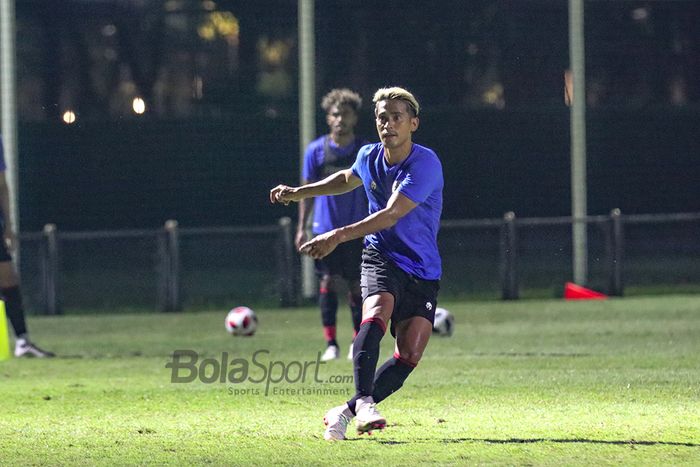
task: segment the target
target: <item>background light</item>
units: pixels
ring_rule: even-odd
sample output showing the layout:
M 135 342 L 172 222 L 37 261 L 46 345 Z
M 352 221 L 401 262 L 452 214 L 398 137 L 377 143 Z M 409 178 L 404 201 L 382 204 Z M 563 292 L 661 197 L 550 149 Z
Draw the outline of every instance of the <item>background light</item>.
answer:
M 133 99 L 132 105 L 133 111 L 137 114 L 142 114 L 145 112 L 146 106 L 145 102 L 142 98 L 138 97 L 137 97 Z
M 63 121 L 67 124 L 73 124 L 76 120 L 76 115 L 73 111 L 69 110 L 68 110 L 64 112 L 62 117 Z

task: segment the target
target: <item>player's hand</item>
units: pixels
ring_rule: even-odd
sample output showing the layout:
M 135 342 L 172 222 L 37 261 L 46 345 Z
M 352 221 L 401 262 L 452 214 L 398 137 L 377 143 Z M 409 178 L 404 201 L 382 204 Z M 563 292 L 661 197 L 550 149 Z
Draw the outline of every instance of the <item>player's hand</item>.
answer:
M 297 230 L 297 232 L 295 238 L 295 245 L 298 251 L 301 247 L 306 241 L 307 239 L 306 233 L 304 229 L 300 229 L 302 230 Z
M 300 253 L 305 254 L 315 259 L 320 259 L 328 255 L 337 247 L 338 243 L 337 237 L 335 234 L 337 231 L 333 230 L 317 236 L 302 245 L 299 249 Z
M 286 185 L 278 185 L 270 191 L 270 199 L 271 203 L 281 203 L 287 205 L 293 201 L 299 201 L 294 197 L 295 189 Z

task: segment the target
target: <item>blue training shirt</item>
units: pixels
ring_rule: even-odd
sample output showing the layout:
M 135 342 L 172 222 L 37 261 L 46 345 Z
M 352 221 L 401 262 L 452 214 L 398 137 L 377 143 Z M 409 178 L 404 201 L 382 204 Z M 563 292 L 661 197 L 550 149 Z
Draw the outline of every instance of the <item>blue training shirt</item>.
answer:
M 437 237 L 442 209 L 442 192 L 444 183 L 441 163 L 435 152 L 428 148 L 414 143 L 408 157 L 398 164 L 389 167 L 384 156 L 384 148 L 380 142 L 362 147 L 352 168 L 353 173 L 362 180 L 369 202 L 369 213 L 371 214 L 385 208 L 390 197 L 396 189 L 418 205 L 392 227 L 366 236 L 364 244 L 375 248 L 406 272 L 424 280 L 438 280 L 441 276 L 441 259 L 437 244 Z
M 321 180 L 338 171 L 350 168 L 355 160 L 358 150 L 367 142 L 357 137 L 349 146 L 339 147 L 327 135 L 318 138 L 310 143 L 306 148 L 302 176 L 309 183 Z M 360 190 L 355 190 L 340 195 L 315 197 L 312 231 L 316 235 L 354 223 L 365 218 L 368 214 L 368 205 L 366 195 Z

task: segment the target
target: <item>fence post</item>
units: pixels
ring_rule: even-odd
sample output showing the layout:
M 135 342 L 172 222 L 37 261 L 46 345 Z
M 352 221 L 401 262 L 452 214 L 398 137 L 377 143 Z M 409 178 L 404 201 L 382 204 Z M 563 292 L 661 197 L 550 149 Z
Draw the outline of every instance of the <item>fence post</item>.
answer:
M 158 268 L 159 281 L 158 292 L 158 308 L 165 312 L 181 310 L 180 295 L 180 272 L 179 243 L 178 222 L 175 220 L 167 220 L 164 226 L 164 230 L 158 235 L 158 257 L 159 261 Z
M 59 252 L 57 234 L 57 229 L 55 224 L 46 224 L 43 229 L 43 236 L 44 240 L 42 250 L 41 260 L 43 301 L 45 314 L 52 315 L 61 314 L 58 283 L 59 261 Z
M 280 302 L 281 306 L 286 307 L 297 305 L 296 268 L 294 267 L 296 256 L 292 227 L 292 220 L 288 217 L 281 217 L 278 222 L 280 230 L 278 261 L 278 272 L 279 276 L 278 280 L 279 286 Z
M 622 215 L 620 209 L 616 208 L 610 212 L 611 230 L 610 268 L 609 289 L 609 294 L 615 296 L 623 296 L 623 291 L 622 267 L 624 244 L 624 235 Z
M 157 263 L 156 268 L 158 280 L 157 309 L 161 311 L 168 311 L 168 281 L 169 269 L 170 269 L 167 243 L 168 239 L 165 230 L 157 230 Z
M 175 220 L 169 220 L 164 224 L 168 239 L 168 255 L 170 259 L 169 264 L 169 288 L 168 292 L 169 300 L 169 311 L 177 311 L 181 310 L 180 287 L 180 255 L 178 222 Z
M 501 240 L 500 244 L 501 256 L 502 300 L 515 300 L 519 298 L 517 271 L 517 236 L 514 212 L 511 211 L 504 214 L 504 222 L 501 231 Z

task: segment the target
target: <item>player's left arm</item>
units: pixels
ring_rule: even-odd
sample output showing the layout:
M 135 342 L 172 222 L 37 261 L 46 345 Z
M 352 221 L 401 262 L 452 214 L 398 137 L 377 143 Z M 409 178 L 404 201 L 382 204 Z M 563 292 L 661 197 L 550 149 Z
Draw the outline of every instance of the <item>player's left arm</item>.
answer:
M 300 251 L 314 258 L 322 258 L 330 253 L 341 243 L 360 238 L 372 233 L 390 228 L 415 208 L 418 204 L 400 192 L 396 190 L 389 199 L 386 207 L 353 224 L 333 230 L 318 236 L 301 246 Z

